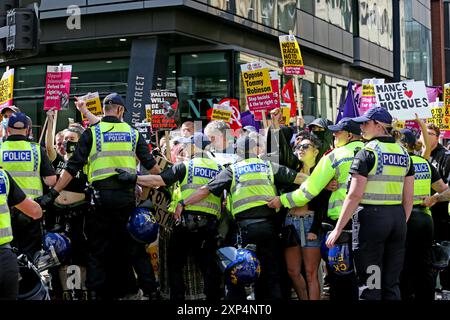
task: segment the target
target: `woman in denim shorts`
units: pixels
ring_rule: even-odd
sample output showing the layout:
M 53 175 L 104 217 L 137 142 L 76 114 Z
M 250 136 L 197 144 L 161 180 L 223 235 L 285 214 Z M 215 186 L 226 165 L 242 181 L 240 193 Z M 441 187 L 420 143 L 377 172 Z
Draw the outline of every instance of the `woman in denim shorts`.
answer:
M 323 236 L 320 232 L 314 233 L 310 231 L 314 218 L 314 212 L 306 205 L 302 207 L 290 209 L 285 220 L 285 227 L 287 231 L 287 238 L 288 244 L 285 250 L 285 257 L 289 275 L 299 299 L 304 300 L 320 300 L 320 288 L 318 276 L 318 271 L 321 258 L 320 249 Z M 309 175 L 312 171 L 316 163 L 320 147 L 320 141 L 312 137 L 305 137 L 297 146 L 298 153 L 297 154 L 303 165 L 301 172 Z M 305 267 L 306 278 L 306 282 L 301 272 L 302 260 Z

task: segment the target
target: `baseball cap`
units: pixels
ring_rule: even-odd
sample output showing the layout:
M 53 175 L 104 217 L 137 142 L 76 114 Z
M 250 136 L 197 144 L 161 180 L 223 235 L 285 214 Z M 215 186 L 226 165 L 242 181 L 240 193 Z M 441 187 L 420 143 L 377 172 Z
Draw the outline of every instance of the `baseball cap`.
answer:
M 391 124 L 392 122 L 392 117 L 386 109 L 381 107 L 374 107 L 367 111 L 366 111 L 364 115 L 356 118 L 351 119 L 355 122 L 360 123 L 365 122 L 371 120 L 373 120 L 387 124 Z
M 6 106 L 2 108 L 1 109 L 0 113 L 3 115 L 6 111 L 6 110 L 10 110 L 14 112 L 20 112 L 20 109 L 17 107 L 13 105 L 9 106 Z
M 335 125 L 331 125 L 327 128 L 331 131 L 334 132 L 342 131 L 346 131 L 356 135 L 361 135 L 361 132 L 360 125 L 352 120 L 351 118 L 347 117 L 340 119 L 340 121 Z
M 243 131 L 250 132 L 257 132 L 256 128 L 254 126 L 248 125 L 246 127 L 245 125 L 242 129 Z
M 30 123 L 29 119 L 26 114 L 21 112 L 16 112 L 18 113 L 13 113 L 9 118 L 8 123 L 8 127 L 16 129 L 25 129 L 29 128 Z
M 243 137 L 237 138 L 236 145 L 237 150 L 244 151 L 249 151 L 249 149 L 257 146 L 257 142 L 253 139 L 247 136 Z
M 417 139 L 417 138 L 414 132 L 410 129 L 403 129 L 399 131 L 402 135 L 400 141 L 406 143 L 410 145 L 414 145 L 416 143 Z
M 108 105 L 108 104 L 111 105 L 113 104 L 122 106 L 126 109 L 124 110 L 127 111 L 124 101 L 121 96 L 117 93 L 111 93 L 104 98 L 103 102 L 103 106 Z

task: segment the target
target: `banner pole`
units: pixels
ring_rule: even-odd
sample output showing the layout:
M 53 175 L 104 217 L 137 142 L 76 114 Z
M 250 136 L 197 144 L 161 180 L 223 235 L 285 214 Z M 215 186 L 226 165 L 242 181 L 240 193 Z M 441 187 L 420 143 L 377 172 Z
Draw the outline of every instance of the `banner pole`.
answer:
M 39 144 L 41 144 L 41 142 L 46 131 L 48 123 L 48 117 L 46 117 L 42 130 L 42 131 L 39 138 Z
M 170 136 L 168 131 L 163 132 L 165 133 L 166 150 L 166 157 L 169 162 L 171 159 L 170 140 L 169 142 Z

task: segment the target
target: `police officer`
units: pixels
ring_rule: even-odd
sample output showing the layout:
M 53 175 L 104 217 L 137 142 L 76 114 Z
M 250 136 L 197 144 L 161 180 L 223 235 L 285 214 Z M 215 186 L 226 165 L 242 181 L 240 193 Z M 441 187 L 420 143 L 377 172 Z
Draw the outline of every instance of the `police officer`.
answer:
M 361 129 L 363 138 L 369 141 L 362 150 L 357 153 L 349 171 L 352 176 L 349 192 L 343 204 L 340 216 L 335 228 L 329 236 L 326 243 L 329 248 L 333 246 L 355 211 L 362 209 L 354 215 L 353 222 L 355 262 L 360 284 L 361 293 L 360 298 L 371 300 L 400 300 L 399 278 L 403 263 L 405 249 L 406 231 L 406 222 L 411 212 L 413 204 L 414 180 L 414 169 L 407 151 L 397 143 L 390 133 L 392 118 L 386 109 L 380 107 L 376 107 L 367 111 L 362 117 L 354 118 L 355 122 L 361 123 Z
M 89 254 L 87 265 L 86 285 L 91 299 L 106 299 L 117 298 L 136 293 L 136 281 L 132 268 L 132 260 L 130 251 L 133 241 L 127 231 L 126 224 L 130 214 L 135 207 L 135 185 L 123 183 L 117 179 L 116 167 L 131 173 L 136 173 L 136 156 L 146 169 L 153 173 L 159 173 L 159 168 L 149 151 L 144 139 L 136 130 L 126 123 L 122 122 L 123 115 L 126 109 L 123 99 L 116 93 L 112 93 L 103 99 L 103 110 L 104 116 L 101 121 L 84 132 L 81 137 L 73 155 L 67 162 L 67 167 L 62 171 L 61 176 L 54 188 L 40 200 L 43 205 L 53 202 L 59 194 L 68 184 L 80 169 L 87 164 L 88 182 L 93 185 L 96 210 L 87 220 L 87 231 Z
M 206 185 L 202 187 L 178 205 L 175 214 L 179 214 L 186 207 L 199 203 L 212 194 L 218 197 L 222 195 L 225 189 L 231 196 L 231 214 L 237 222 L 242 239 L 241 243 L 244 247 L 248 244 L 257 244 L 257 256 L 261 263 L 261 275 L 255 286 L 255 299 L 281 299 L 280 278 L 281 273 L 282 253 L 279 235 L 281 226 L 277 223 L 277 212 L 266 205 L 278 194 L 274 183 L 290 184 L 294 183 L 299 184 L 304 180 L 304 176 L 290 169 L 257 158 L 257 142 L 248 137 L 242 137 L 237 140 L 237 153 L 241 160 L 231 165 L 222 171 Z M 227 295 L 228 299 L 246 299 L 244 288 L 229 287 Z
M 183 199 L 186 199 L 198 189 L 205 185 L 221 171 L 222 167 L 213 160 L 209 159 L 203 151 L 210 142 L 202 133 L 198 132 L 189 138 L 184 138 L 181 142 L 187 144 L 187 148 L 193 156 L 191 160 L 177 163 L 159 175 L 137 176 L 137 184 L 150 187 L 170 186 L 178 182 L 180 183 L 182 214 L 178 213 L 174 218 L 178 221 L 181 217 L 182 223 L 174 226 L 169 242 L 168 256 L 170 299 L 176 301 L 185 300 L 185 287 L 182 270 L 187 260 L 189 250 L 193 248 L 193 254 L 203 275 L 204 283 L 204 292 L 208 301 L 217 301 L 221 299 L 220 274 L 216 261 L 217 237 L 217 225 L 221 212 L 221 197 L 211 194 L 202 201 L 193 205 L 184 205 Z M 120 172 L 119 178 L 125 181 L 136 178 L 125 172 L 118 170 Z
M 430 301 L 434 300 L 435 292 L 434 294 L 435 283 L 432 271 L 431 254 L 431 250 L 433 242 L 433 222 L 430 209 L 421 205 L 423 198 L 430 196 L 431 188 L 437 192 L 443 192 L 449 188 L 441 178 L 437 170 L 426 160 L 420 156 L 414 155 L 417 139 L 414 133 L 409 129 L 404 129 L 400 131 L 401 135 L 400 143 L 407 149 L 413 163 L 415 172 L 414 179 L 414 204 L 411 215 L 407 223 L 407 233 L 405 259 L 401 276 L 400 289 L 401 287 L 402 300 L 426 300 Z
M 16 183 L 12 177 L 4 170 L 0 168 L 0 300 L 16 300 L 18 295 L 19 285 L 19 269 L 16 254 L 12 251 L 11 242 L 13 239 L 13 233 L 11 224 L 10 207 L 14 207 L 29 217 L 36 220 L 42 218 L 42 210 L 38 204 L 29 198 L 27 198 L 25 194 Z
M 29 134 L 31 128 L 28 117 L 23 113 L 13 113 L 9 118 L 7 131 L 8 135 L 6 141 L 1 144 L 1 150 L 0 165 L 11 174 L 14 180 L 24 192 L 28 198 L 34 199 L 43 195 L 43 187 L 42 180 L 48 186 L 53 186 L 56 182 L 56 175 L 51 163 L 44 149 L 37 144 L 28 140 Z M 20 210 L 12 209 L 12 224 L 14 232 L 14 245 L 18 248 L 21 253 L 25 253 L 31 261 L 35 255 L 41 248 L 42 239 L 41 224 L 41 220 L 32 220 L 21 213 Z
M 364 143 L 360 141 L 361 130 L 359 124 L 353 121 L 349 118 L 342 118 L 338 124 L 329 126 L 328 129 L 333 132 L 334 138 L 335 149 L 330 153 L 321 158 L 311 174 L 301 186 L 300 188 L 292 192 L 284 194 L 269 203 L 269 207 L 279 208 L 281 204 L 285 207 L 290 209 L 304 206 L 319 194 L 328 184 L 332 183 L 336 184 L 335 189 L 332 193 L 329 200 L 327 213 L 328 217 L 328 222 L 335 226 L 341 212 L 343 202 L 346 197 L 350 166 L 356 153 L 364 147 Z M 357 300 L 358 296 L 358 292 L 356 282 L 356 276 L 354 272 L 347 275 L 335 275 L 330 267 L 328 271 L 330 286 L 330 299 Z M 351 223 L 348 223 L 344 229 L 351 229 Z M 351 238 L 348 243 L 351 247 Z

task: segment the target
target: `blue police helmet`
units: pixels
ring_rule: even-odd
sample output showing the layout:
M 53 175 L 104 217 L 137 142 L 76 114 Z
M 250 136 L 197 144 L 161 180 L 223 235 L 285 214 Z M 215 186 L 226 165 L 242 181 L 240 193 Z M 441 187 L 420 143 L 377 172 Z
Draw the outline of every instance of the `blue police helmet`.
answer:
M 149 208 L 139 207 L 135 208 L 131 215 L 127 224 L 127 228 L 132 238 L 140 243 L 144 243 L 148 244 L 153 242 L 158 238 L 159 225 L 151 212 Z
M 224 272 L 226 282 L 233 285 L 240 285 L 249 286 L 256 282 L 260 274 L 260 263 L 254 251 L 247 248 L 242 248 L 226 247 L 218 250 L 219 260 L 220 260 L 219 264 Z
M 336 275 L 345 275 L 350 274 L 353 270 L 353 263 L 350 257 L 350 248 L 348 243 L 337 243 L 331 248 L 326 247 L 326 242 L 330 232 L 328 232 L 324 238 L 322 242 L 321 250 L 321 254 L 324 260 Z
M 53 248 L 60 262 L 63 262 L 69 258 L 71 250 L 71 242 L 69 238 L 63 234 L 59 233 L 49 232 L 45 234 L 44 239 L 43 247 L 45 251 L 49 252 Z

